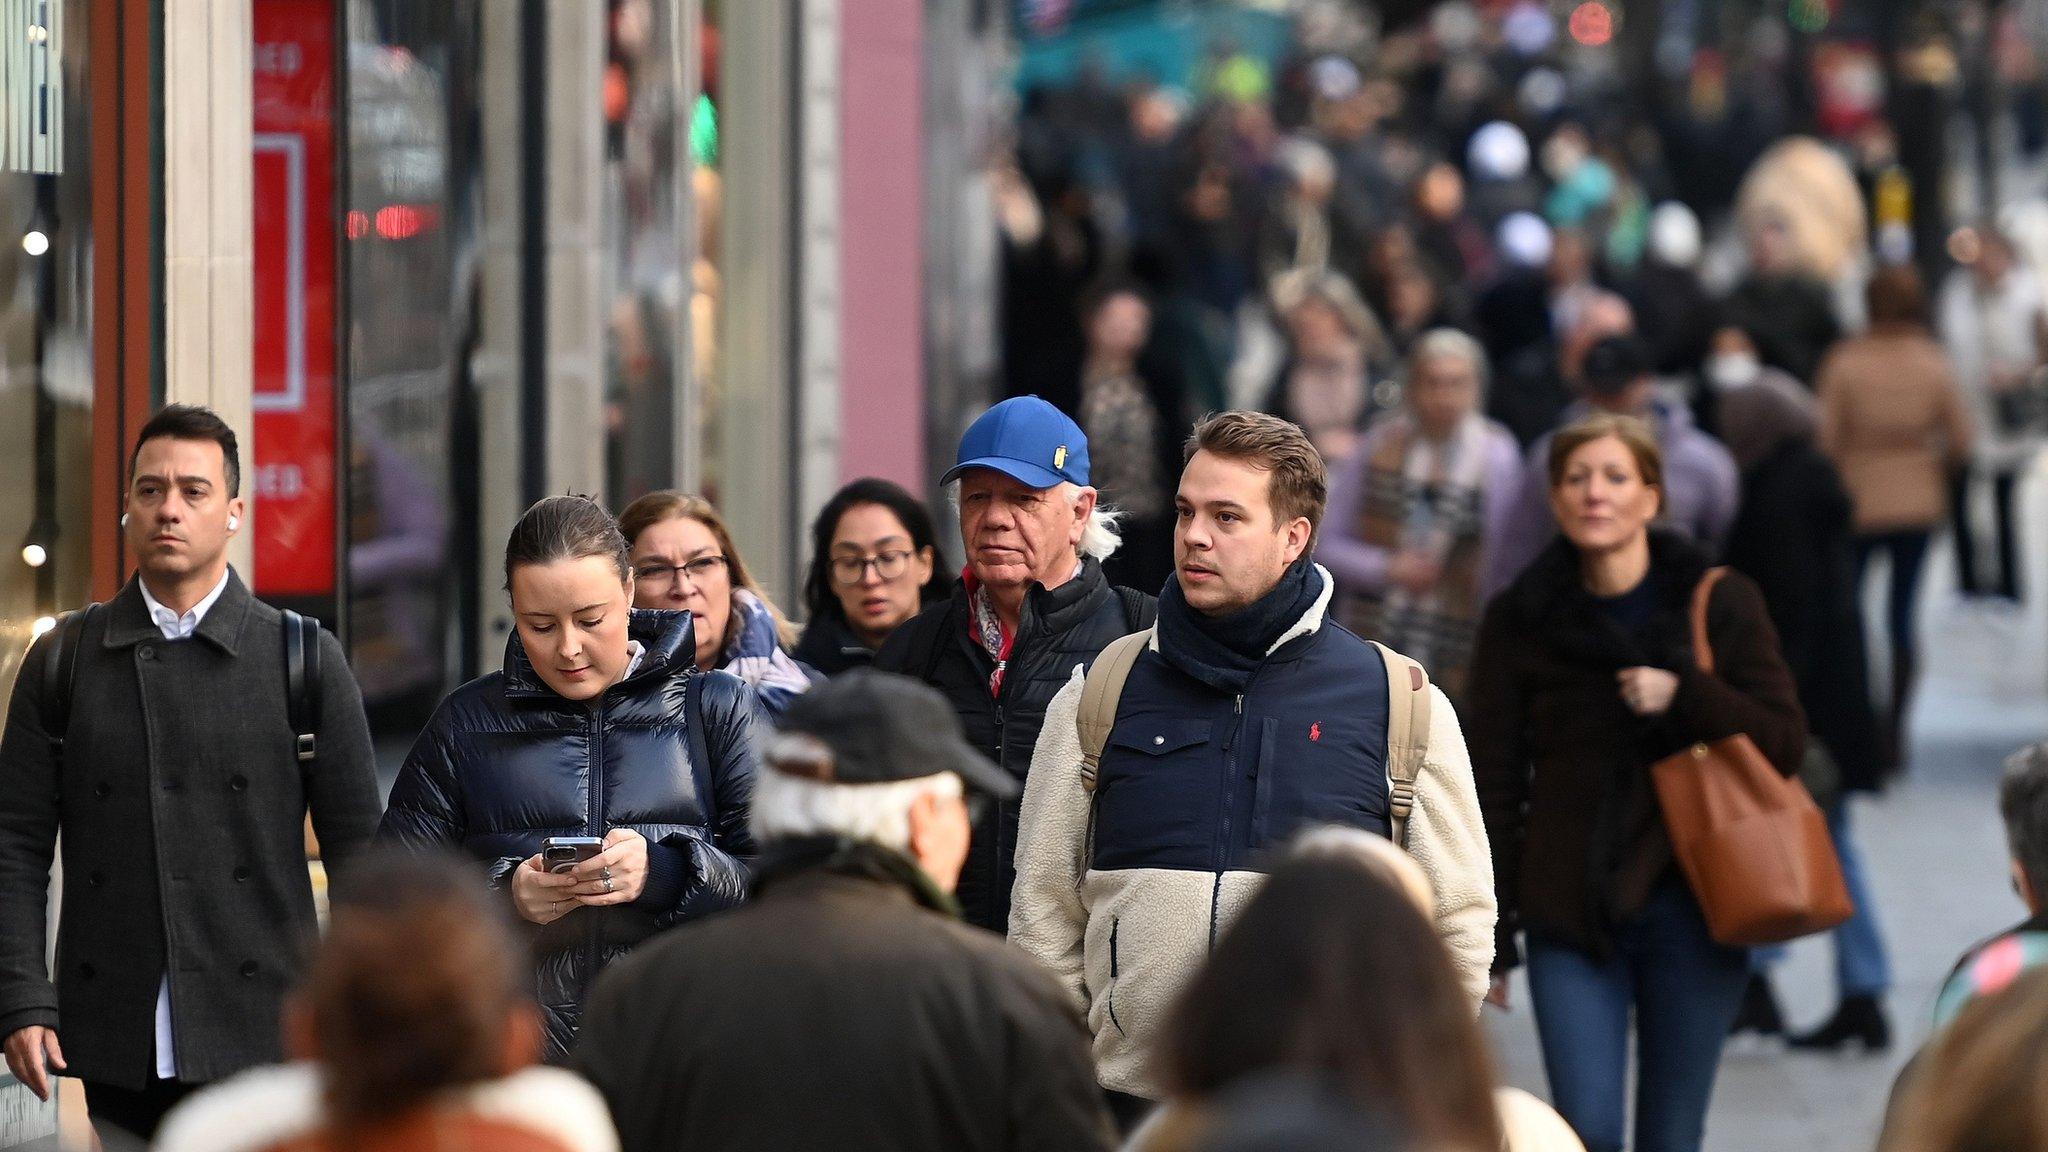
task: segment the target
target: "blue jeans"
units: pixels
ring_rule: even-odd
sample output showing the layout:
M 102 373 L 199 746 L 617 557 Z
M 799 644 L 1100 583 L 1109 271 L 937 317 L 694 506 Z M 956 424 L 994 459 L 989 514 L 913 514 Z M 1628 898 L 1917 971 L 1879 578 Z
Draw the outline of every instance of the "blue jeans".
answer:
M 1713 942 L 1691 890 L 1675 874 L 1658 887 L 1640 915 L 1616 928 L 1611 956 L 1603 960 L 1531 932 L 1527 948 L 1527 969 L 1541 1047 L 1554 1105 L 1591 1152 L 1620 1152 L 1624 1145 L 1631 1008 L 1638 1042 L 1634 1152 L 1698 1152 L 1722 1046 L 1736 1013 L 1749 972 L 1748 951 Z
M 1855 910 L 1851 919 L 1831 931 L 1838 999 L 1859 996 L 1879 997 L 1890 989 L 1891 977 L 1888 955 L 1878 924 L 1875 904 L 1852 833 L 1848 798 L 1844 795 L 1827 812 L 1829 829 Z M 1783 959 L 1786 948 L 1782 944 L 1754 950 L 1754 968 L 1763 973 Z

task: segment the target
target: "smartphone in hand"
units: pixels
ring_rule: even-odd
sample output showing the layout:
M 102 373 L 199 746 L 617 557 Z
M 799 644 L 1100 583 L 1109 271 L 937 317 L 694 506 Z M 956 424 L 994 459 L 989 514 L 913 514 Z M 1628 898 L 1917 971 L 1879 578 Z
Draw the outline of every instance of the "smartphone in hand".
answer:
M 543 841 L 541 854 L 543 867 L 550 873 L 559 874 L 568 872 L 577 865 L 599 854 L 603 849 L 603 840 L 597 837 L 576 836 L 572 837 L 548 837 Z

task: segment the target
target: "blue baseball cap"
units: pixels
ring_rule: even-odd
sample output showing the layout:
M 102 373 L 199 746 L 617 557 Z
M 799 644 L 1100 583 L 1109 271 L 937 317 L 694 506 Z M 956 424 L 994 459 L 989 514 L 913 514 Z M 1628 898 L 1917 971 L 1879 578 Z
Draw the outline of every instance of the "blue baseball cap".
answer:
M 1079 425 L 1052 404 L 1034 395 L 1003 400 L 988 410 L 967 429 L 960 442 L 956 464 L 942 477 L 941 484 L 951 483 L 971 468 L 985 468 L 999 471 L 1035 489 L 1048 489 L 1067 482 L 1089 486 L 1090 464 L 1086 437 Z

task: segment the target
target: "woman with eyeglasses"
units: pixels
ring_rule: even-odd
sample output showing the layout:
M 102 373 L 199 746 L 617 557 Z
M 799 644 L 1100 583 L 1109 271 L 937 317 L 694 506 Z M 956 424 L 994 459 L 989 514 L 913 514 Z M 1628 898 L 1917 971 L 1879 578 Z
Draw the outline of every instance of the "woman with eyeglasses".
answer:
M 812 525 L 812 559 L 803 589 L 808 624 L 795 650 L 796 659 L 829 677 L 870 664 L 887 637 L 926 606 L 949 595 L 951 580 L 938 554 L 934 524 L 927 508 L 903 488 L 886 480 L 864 477 L 845 486 L 825 505 Z
M 774 721 L 794 698 L 820 676 L 788 654 L 797 632 L 750 574 L 722 517 L 707 500 L 692 494 L 663 489 L 629 503 L 619 517 L 619 527 L 629 543 L 635 608 L 688 611 L 693 619 L 696 664 L 700 669 L 728 671 L 754 688 L 763 720 Z

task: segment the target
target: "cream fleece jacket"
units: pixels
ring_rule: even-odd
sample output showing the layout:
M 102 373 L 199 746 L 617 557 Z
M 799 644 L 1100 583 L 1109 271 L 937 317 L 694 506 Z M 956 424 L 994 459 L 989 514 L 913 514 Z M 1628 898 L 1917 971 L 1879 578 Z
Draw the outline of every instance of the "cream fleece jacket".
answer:
M 1220 936 L 1256 891 L 1262 876 L 1245 870 L 1216 873 L 1159 869 L 1093 870 L 1086 860 L 1090 797 L 1080 781 L 1082 760 L 1077 723 L 1084 674 L 1079 667 L 1050 704 L 1033 758 L 1022 803 L 1009 937 L 1046 965 L 1086 1011 L 1102 1086 L 1156 1100 L 1162 1093 L 1151 1052 L 1167 1010 Z M 1433 685 L 1431 727 L 1408 830 L 1408 849 L 1428 876 L 1436 894 L 1434 917 L 1477 1012 L 1489 985 L 1496 912 L 1491 860 L 1467 750 L 1454 708 Z M 1280 643 L 1321 626 L 1330 596 L 1327 576 L 1324 597 Z

